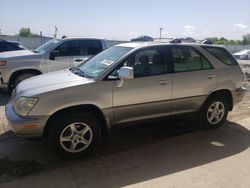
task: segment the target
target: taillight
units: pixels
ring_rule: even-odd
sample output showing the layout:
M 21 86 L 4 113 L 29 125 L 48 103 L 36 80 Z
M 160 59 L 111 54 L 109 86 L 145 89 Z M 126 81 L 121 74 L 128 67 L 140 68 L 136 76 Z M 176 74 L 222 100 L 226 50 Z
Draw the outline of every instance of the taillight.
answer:
M 7 61 L 0 61 L 0 66 L 5 66 L 7 63 Z

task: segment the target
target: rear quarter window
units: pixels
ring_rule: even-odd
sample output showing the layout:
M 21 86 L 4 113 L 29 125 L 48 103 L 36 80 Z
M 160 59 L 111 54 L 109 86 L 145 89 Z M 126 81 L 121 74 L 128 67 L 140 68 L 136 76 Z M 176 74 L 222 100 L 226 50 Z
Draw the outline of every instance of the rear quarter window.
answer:
M 238 65 L 237 61 L 233 58 L 233 57 L 226 49 L 218 47 L 203 46 L 204 49 L 206 50 L 218 59 L 223 63 L 227 65 L 233 66 L 234 65 Z

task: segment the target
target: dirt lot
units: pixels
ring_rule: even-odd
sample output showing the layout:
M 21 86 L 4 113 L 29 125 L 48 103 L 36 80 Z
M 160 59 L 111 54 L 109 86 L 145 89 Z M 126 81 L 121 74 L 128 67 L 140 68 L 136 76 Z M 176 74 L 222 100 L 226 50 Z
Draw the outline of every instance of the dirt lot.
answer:
M 133 127 L 121 128 L 113 131 L 109 137 L 104 139 L 102 143 L 93 154 L 83 159 L 72 161 L 68 161 L 61 159 L 56 156 L 49 150 L 45 141 L 30 141 L 14 136 L 8 129 L 4 112 L 4 107 L 10 97 L 0 91 L 0 186 L 13 187 L 13 186 L 26 187 L 49 187 L 121 187 L 125 186 L 138 187 L 182 187 L 188 184 L 191 187 L 250 187 L 250 161 L 249 157 L 250 135 L 250 121 L 246 119 L 250 117 L 250 91 L 245 97 L 243 102 L 237 105 L 229 115 L 226 125 L 217 130 L 205 131 L 196 129 L 191 125 L 182 120 L 169 120 L 151 123 Z M 250 62 L 242 61 L 242 65 L 245 72 L 249 71 L 250 67 Z M 250 90 L 250 83 L 246 81 L 246 87 Z

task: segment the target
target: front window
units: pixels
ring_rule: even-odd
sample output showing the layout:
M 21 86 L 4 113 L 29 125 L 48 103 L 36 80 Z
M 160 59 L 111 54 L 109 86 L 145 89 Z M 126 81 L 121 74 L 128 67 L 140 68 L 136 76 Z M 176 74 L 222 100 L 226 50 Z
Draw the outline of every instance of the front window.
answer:
M 51 40 L 44 44 L 34 50 L 34 52 L 39 53 L 44 53 L 45 52 L 57 43 L 61 41 L 58 39 L 54 39 L 52 40 Z
M 95 78 L 99 76 L 102 73 L 109 67 L 118 60 L 134 48 L 126 47 L 124 47 L 114 46 L 98 54 L 92 58 L 88 59 L 86 63 L 79 65 L 78 69 L 79 68 L 84 74 L 84 75 L 89 76 Z
M 71 41 L 67 41 L 59 45 L 59 46 L 54 50 L 59 52 L 59 56 L 79 56 L 81 55 L 80 50 L 80 41 L 78 40 L 69 40 Z

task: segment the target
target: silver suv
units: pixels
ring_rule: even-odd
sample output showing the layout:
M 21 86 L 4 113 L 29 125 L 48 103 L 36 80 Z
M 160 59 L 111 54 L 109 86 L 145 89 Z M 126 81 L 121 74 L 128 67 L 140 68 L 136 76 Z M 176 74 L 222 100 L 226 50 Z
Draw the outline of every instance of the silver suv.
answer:
M 78 65 L 83 62 L 90 57 L 102 51 L 108 47 L 104 39 L 94 38 L 64 38 L 62 39 L 53 39 L 34 50 L 33 51 L 27 50 L 4 52 L 0 54 L 0 88 L 12 90 L 21 81 L 30 77 L 49 72 L 53 71 L 72 67 Z
M 19 136 L 26 137 L 47 137 L 50 146 L 59 154 L 65 157 L 74 158 L 82 156 L 94 148 L 104 133 L 112 127 L 131 122 L 161 117 L 184 114 L 195 114 L 199 123 L 205 128 L 217 128 L 225 122 L 228 112 L 232 110 L 234 105 L 242 100 L 246 90 L 242 85 L 243 74 L 237 62 L 227 50 L 219 46 L 198 44 L 152 43 L 127 43 L 114 46 L 102 52 L 90 59 L 84 64 L 76 67 L 42 75 L 21 82 L 13 92 L 12 98 L 6 107 L 6 113 L 10 128 Z

